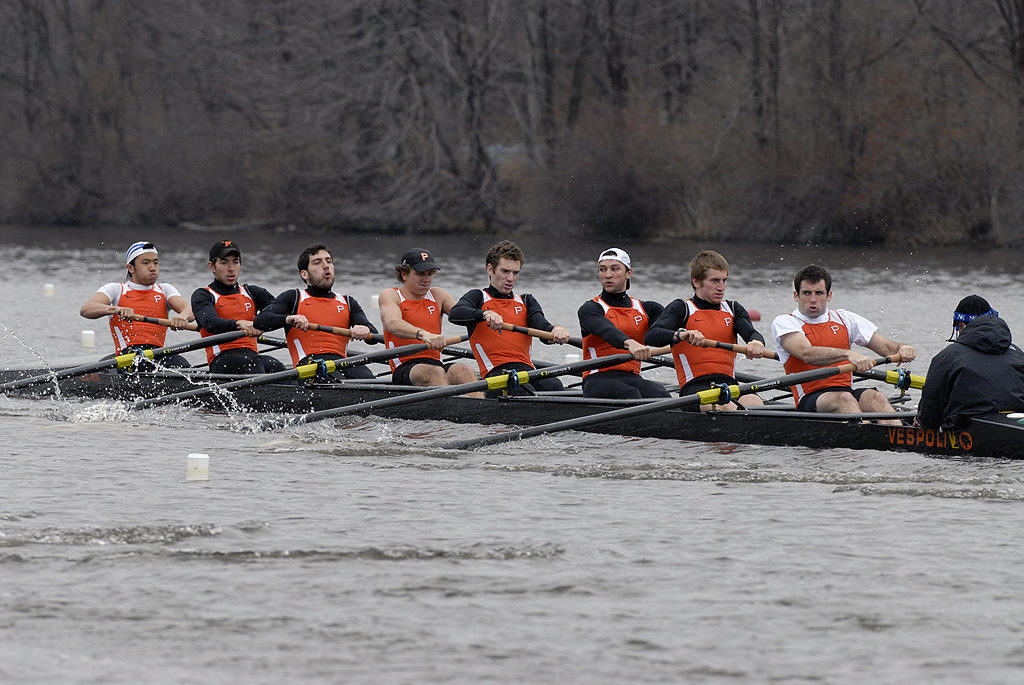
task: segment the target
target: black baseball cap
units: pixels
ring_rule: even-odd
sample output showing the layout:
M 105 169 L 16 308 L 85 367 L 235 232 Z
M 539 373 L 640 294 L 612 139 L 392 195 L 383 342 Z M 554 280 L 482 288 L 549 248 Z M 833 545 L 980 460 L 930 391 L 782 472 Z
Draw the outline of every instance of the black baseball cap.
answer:
M 435 262 L 431 253 L 424 249 L 414 248 L 407 251 L 403 254 L 401 264 L 410 267 L 418 273 L 421 273 L 430 270 L 441 269 Z
M 223 240 L 216 243 L 210 248 L 209 255 L 209 261 L 213 262 L 218 259 L 223 258 L 233 253 L 241 257 L 240 249 L 234 241 L 228 240 Z
M 962 299 L 958 305 L 954 313 L 954 322 L 969 322 L 978 317 L 985 315 L 998 316 L 998 312 L 992 309 L 988 301 L 977 295 L 971 295 Z

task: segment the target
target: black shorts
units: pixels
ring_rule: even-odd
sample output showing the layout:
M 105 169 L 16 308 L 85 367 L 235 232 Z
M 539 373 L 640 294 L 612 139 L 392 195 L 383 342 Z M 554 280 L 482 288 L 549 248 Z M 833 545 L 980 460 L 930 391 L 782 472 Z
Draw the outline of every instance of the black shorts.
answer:
M 216 355 L 209 365 L 210 373 L 236 375 L 273 373 L 286 370 L 285 364 L 275 358 L 267 355 L 261 355 L 249 348 L 231 348 Z
M 863 388 L 855 389 L 845 386 L 835 386 L 820 389 L 807 394 L 800 400 L 797 406 L 797 411 L 806 412 L 816 412 L 816 404 L 818 397 L 825 393 L 832 392 L 846 392 L 853 395 L 859 401 L 862 394 L 870 388 Z
M 583 396 L 593 398 L 622 399 L 667 398 L 671 397 L 662 385 L 642 378 L 639 374 L 623 371 L 612 370 L 588 374 L 583 383 Z
M 404 385 L 408 386 L 415 385 L 411 382 L 410 375 L 413 368 L 420 364 L 427 364 L 441 367 L 446 369 L 451 365 L 447 365 L 438 360 L 430 358 L 415 358 L 399 365 L 392 373 L 392 383 L 398 385 Z
M 556 376 L 549 378 L 537 378 L 526 384 L 522 384 L 507 392 L 508 395 L 532 395 L 539 391 L 556 391 L 563 390 L 564 386 Z M 503 363 L 500 367 L 494 367 L 484 378 L 506 375 L 510 372 L 531 371 L 535 368 L 523 362 Z M 506 394 L 505 389 L 499 390 L 489 390 L 485 392 L 485 397 L 497 397 Z
M 339 369 L 323 378 L 315 379 L 320 382 L 336 382 L 346 379 L 360 379 L 369 380 L 375 378 L 373 372 L 364 365 L 358 365 Z M 314 363 L 317 360 L 325 360 L 336 361 L 345 359 L 345 356 L 331 353 L 309 355 L 300 360 L 298 366 Z

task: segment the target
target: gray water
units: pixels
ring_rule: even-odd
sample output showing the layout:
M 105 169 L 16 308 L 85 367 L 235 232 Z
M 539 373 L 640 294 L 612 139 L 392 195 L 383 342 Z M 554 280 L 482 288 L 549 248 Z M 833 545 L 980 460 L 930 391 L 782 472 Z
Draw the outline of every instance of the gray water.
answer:
M 219 415 L 172 406 L 135 413 L 113 402 L 0 398 L 0 468 L 0 681 L 23 683 L 418 683 L 422 682 L 735 683 L 1019 683 L 1024 669 L 1021 524 L 1024 520 L 1024 461 L 944 459 L 875 451 L 821 450 L 633 439 L 572 432 L 466 453 L 438 451 L 432 445 L 489 428 L 356 417 L 267 433 L 252 432 L 256 417 Z M 293 258 L 314 238 L 332 244 L 339 267 L 339 290 L 356 296 L 373 318 L 372 296 L 393 283 L 390 267 L 409 246 L 429 247 L 445 267 L 435 282 L 455 295 L 485 284 L 482 262 L 489 240 L 315 236 L 301 233 L 3 232 L 0 366 L 92 360 L 113 350 L 103 321 L 81 320 L 76 310 L 102 283 L 123 277 L 119 253 L 138 238 L 159 244 L 163 276 L 186 294 L 209 281 L 205 251 L 219 238 L 237 238 L 244 251 L 244 280 L 278 291 L 298 285 Z M 937 250 L 919 253 L 712 244 L 732 261 L 729 296 L 762 313 L 759 329 L 767 333 L 771 317 L 792 310 L 791 275 L 807 261 L 820 261 L 834 272 L 834 304 L 871 317 L 885 335 L 917 346 L 916 374 L 945 343 L 952 309 L 970 291 L 987 296 L 1015 330 L 1024 324 L 1016 252 Z M 519 290 L 537 295 L 551 319 L 579 333 L 574 309 L 598 292 L 593 263 L 605 243 L 523 240 L 528 255 Z M 637 247 L 622 241 L 634 258 L 633 295 L 665 302 L 687 291 L 686 262 L 703 244 Z M 210 454 L 210 481 L 185 482 L 186 454 Z M 743 371 L 776 376 L 778 363 L 741 361 Z M 564 351 L 538 346 L 536 357 L 558 362 Z M 97 348 L 80 347 L 82 329 L 96 330 Z M 659 369 L 649 375 L 670 383 L 673 372 Z

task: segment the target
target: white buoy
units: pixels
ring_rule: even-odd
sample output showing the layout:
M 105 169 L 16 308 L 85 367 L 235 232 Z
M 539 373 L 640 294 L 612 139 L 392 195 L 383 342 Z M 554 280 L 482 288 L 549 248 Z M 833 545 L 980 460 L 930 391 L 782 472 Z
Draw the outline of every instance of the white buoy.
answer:
M 187 466 L 186 481 L 204 481 L 209 480 L 209 455 L 200 453 L 190 453 L 187 457 Z
M 578 362 L 580 359 L 580 355 L 575 353 L 566 353 L 565 356 L 565 362 L 569 363 Z
M 1007 415 L 1008 420 L 1009 419 L 1016 420 L 1024 419 L 1024 413 L 1016 412 L 1015 413 L 1011 413 Z
M 46 296 L 51 296 L 55 295 L 55 283 L 45 283 L 43 287 L 43 294 Z
M 82 330 L 81 335 L 81 346 L 85 348 L 91 348 L 95 347 L 96 342 L 95 331 L 93 330 Z
M 379 295 L 373 295 L 371 299 L 372 303 L 372 307 L 375 309 L 379 309 Z

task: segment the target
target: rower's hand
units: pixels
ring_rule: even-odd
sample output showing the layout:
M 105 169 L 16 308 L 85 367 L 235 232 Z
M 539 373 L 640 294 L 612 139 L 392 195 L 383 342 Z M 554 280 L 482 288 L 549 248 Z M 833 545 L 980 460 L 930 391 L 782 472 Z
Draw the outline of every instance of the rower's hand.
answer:
M 856 370 L 860 372 L 867 372 L 875 366 L 875 360 L 866 356 L 851 350 L 847 354 L 848 361 L 856 365 Z
M 900 345 L 897 353 L 901 355 L 901 361 L 896 365 L 898 366 L 903 363 L 908 363 L 913 361 L 916 357 L 916 351 L 914 347 L 907 345 Z
M 296 314 L 286 316 L 285 323 L 287 324 L 304 331 L 309 329 L 309 321 L 304 315 Z
M 649 347 L 631 339 L 627 339 L 624 346 L 627 351 L 631 353 L 634 359 L 641 361 L 645 361 L 651 359 L 651 351 Z
M 759 341 L 755 340 L 746 343 L 746 357 L 749 359 L 756 359 L 764 357 L 765 349 L 764 344 Z
M 127 320 L 141 320 L 141 318 L 137 319 L 135 318 L 135 314 L 133 308 L 117 306 L 111 314 L 111 315 L 115 315 Z
M 174 330 L 181 330 L 187 328 L 189 322 L 187 318 L 179 314 L 170 319 L 171 323 L 170 327 Z
M 236 320 L 236 328 L 245 332 L 247 337 L 257 337 L 263 334 L 263 331 L 256 329 L 251 321 L 245 320 Z
M 551 331 L 552 337 L 551 342 L 555 344 L 564 344 L 568 342 L 570 337 L 570 332 L 560 325 L 554 325 Z
M 446 345 L 446 337 L 442 334 L 436 334 L 424 332 L 420 337 L 421 341 L 427 344 L 429 349 L 434 350 L 442 350 Z
M 491 329 L 497 331 L 501 331 L 504 322 L 501 316 L 497 312 L 485 309 L 483 322 Z
M 371 334 L 369 327 L 362 325 L 355 325 L 350 328 L 350 338 L 358 340 L 366 340 Z

